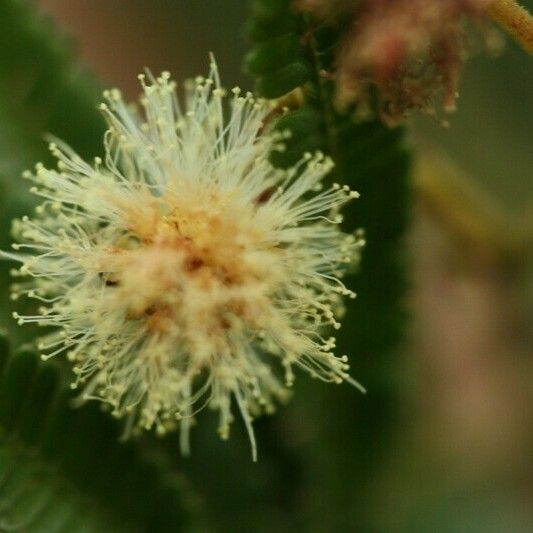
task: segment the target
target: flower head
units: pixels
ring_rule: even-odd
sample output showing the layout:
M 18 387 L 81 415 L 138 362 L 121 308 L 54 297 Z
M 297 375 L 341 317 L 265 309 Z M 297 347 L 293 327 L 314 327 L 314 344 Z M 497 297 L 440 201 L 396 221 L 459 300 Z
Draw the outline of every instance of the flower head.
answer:
M 493 0 L 329 0 L 325 2 L 314 0 L 300 0 L 298 5 L 302 9 L 314 11 L 318 16 L 331 18 L 342 14 L 354 17 L 352 27 L 347 31 L 338 59 L 337 99 L 341 106 L 354 102 L 364 109 L 370 107 L 373 89 L 377 91 L 379 113 L 386 122 L 394 124 L 402 120 L 410 110 L 415 109 L 434 114 L 440 97 L 445 111 L 454 111 L 460 76 L 466 54 L 464 28 L 465 21 L 481 21 Z
M 126 418 L 126 433 L 153 428 L 162 434 L 180 424 L 184 451 L 188 446 L 188 431 L 192 416 L 206 404 L 220 413 L 220 435 L 227 437 L 234 403 L 242 414 L 255 451 L 251 419 L 262 411 L 271 412 L 276 400 L 284 398 L 293 379 L 293 367 L 300 367 L 312 376 L 330 382 L 350 381 L 346 357 L 333 355 L 334 338 L 324 336 L 328 327 L 337 328 L 342 296 L 354 297 L 339 279 L 358 254 L 362 239 L 339 230 L 339 208 L 357 194 L 337 184 L 323 189 L 321 182 L 333 165 L 323 154 L 307 154 L 295 167 L 282 171 L 269 164 L 269 152 L 280 147 L 281 138 L 265 130 L 264 122 L 274 105 L 233 88 L 228 99 L 220 85 L 217 68 L 213 61 L 209 77 L 186 83 L 183 103 L 176 96 L 175 84 L 165 72 L 158 78 L 141 76 L 143 114 L 124 103 L 119 90 L 107 91 L 101 108 L 110 127 L 105 136 L 105 158 L 88 165 L 61 141 L 52 142 L 51 149 L 59 161 L 57 171 L 38 166 L 35 174 L 24 174 L 37 184 L 31 191 L 45 199 L 34 218 L 26 217 L 14 224 L 17 250 L 28 250 L 28 254 L 15 254 L 23 263 L 18 274 L 27 279 L 13 286 L 14 299 L 23 293 L 43 303 L 35 317 L 15 315 L 20 324 L 32 322 L 57 328 L 39 342 L 45 359 L 65 352 L 74 367 L 74 388 L 81 388 L 81 399 L 99 399 L 111 406 L 114 416 Z M 284 371 L 284 379 L 271 367 L 277 358 Z

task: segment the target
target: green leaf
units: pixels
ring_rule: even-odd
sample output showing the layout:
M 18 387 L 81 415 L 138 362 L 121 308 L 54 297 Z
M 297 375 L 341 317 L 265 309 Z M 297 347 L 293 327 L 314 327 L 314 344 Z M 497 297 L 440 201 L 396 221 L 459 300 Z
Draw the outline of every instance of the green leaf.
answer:
M 25 347 L 9 357 L 5 336 L 0 335 L 0 378 L 0 531 L 46 532 L 53 531 L 69 533 L 73 531 L 99 532 L 104 531 L 181 531 L 189 529 L 194 509 L 194 496 L 182 477 L 169 465 L 165 456 L 147 449 L 144 443 L 120 442 L 117 427 L 113 420 L 94 405 L 74 408 L 72 391 L 65 390 L 61 368 L 52 362 L 42 363 L 33 349 Z
M 0 503 L 0 530 L 38 533 L 83 531 L 90 532 L 94 531 L 125 532 L 134 530 L 123 525 L 97 503 L 84 495 L 76 486 L 68 481 L 57 469 L 44 462 L 40 456 L 17 439 L 7 439 L 3 436 L 0 442 Z
M 278 20 L 276 24 L 272 26 L 270 20 L 254 20 L 247 24 L 247 35 L 252 39 L 257 42 L 267 41 L 273 37 L 277 37 L 285 34 L 285 33 L 297 30 L 298 26 L 298 19 L 295 17 L 288 17 Z
M 249 53 L 245 59 L 245 68 L 251 74 L 255 74 L 259 75 L 274 71 L 284 66 L 297 59 L 300 54 L 300 47 L 299 40 L 296 35 L 292 33 L 288 33 L 272 40 L 259 44 Z
M 284 115 L 276 121 L 275 128 L 277 131 L 290 133 L 290 137 L 284 142 L 285 146 L 283 151 L 276 151 L 271 153 L 271 161 L 274 165 L 282 168 L 286 168 L 295 164 L 301 159 L 303 153 L 308 152 L 313 153 L 318 150 L 322 150 L 324 146 L 324 121 L 320 112 L 308 106 L 291 112 Z
M 274 98 L 282 96 L 307 82 L 312 77 L 312 70 L 310 65 L 306 60 L 298 59 L 282 67 L 271 72 L 268 75 L 257 78 L 256 89 L 261 95 L 267 98 Z

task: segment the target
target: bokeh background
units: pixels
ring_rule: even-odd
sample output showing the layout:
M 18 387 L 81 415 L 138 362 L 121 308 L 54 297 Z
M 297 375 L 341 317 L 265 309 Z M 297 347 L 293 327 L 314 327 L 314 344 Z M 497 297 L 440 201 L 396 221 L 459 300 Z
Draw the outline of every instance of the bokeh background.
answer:
M 531 184 L 533 169 L 533 60 L 510 41 L 496 58 L 481 51 L 468 62 L 461 88 L 458 112 L 450 117 L 449 129 L 428 118 L 417 118 L 410 126 L 410 141 L 416 153 L 413 181 L 415 200 L 406 246 L 410 255 L 411 284 L 408 304 L 412 320 L 400 367 L 405 392 L 401 407 L 404 421 L 373 480 L 379 504 L 375 508 L 374 531 L 511 532 L 533 531 L 533 425 L 532 260 L 533 196 Z M 155 72 L 169 69 L 177 80 L 207 72 L 209 51 L 215 52 L 226 86 L 253 87 L 241 67 L 247 44 L 244 30 L 248 7 L 246 0 L 39 0 L 40 7 L 57 27 L 52 29 L 72 36 L 83 62 L 106 86 L 118 86 L 133 99 L 139 92 L 136 75 L 146 67 Z M 182 467 L 195 481 L 207 485 L 209 509 L 223 531 L 331 530 L 329 516 L 347 513 L 343 487 L 357 485 L 357 471 L 336 470 L 338 493 L 322 494 L 320 484 L 331 461 L 327 455 L 340 447 L 316 445 L 315 439 L 335 439 L 347 434 L 323 431 L 306 425 L 305 412 L 315 408 L 334 420 L 338 403 L 356 392 L 335 390 L 327 395 L 329 405 L 303 405 L 296 389 L 295 400 L 262 426 L 260 439 L 270 438 L 268 459 L 255 465 L 248 461 L 246 440 L 237 438 L 221 444 L 210 432 L 198 432 L 196 439 L 208 439 Z M 299 456 L 312 444 L 323 456 L 315 473 L 302 472 Z M 316 508 L 315 526 L 287 521 L 301 507 L 303 513 Z M 293 494 L 302 476 L 313 476 L 314 489 L 306 494 Z M 290 443 L 275 454 L 279 434 Z M 359 531 L 356 521 L 343 524 L 345 531 Z M 297 385 L 312 391 L 319 383 Z M 228 477 L 211 474 L 220 468 Z M 359 400 L 358 409 L 365 409 L 365 399 Z M 356 426 L 350 438 L 358 439 Z M 352 366 L 357 377 L 357 360 Z

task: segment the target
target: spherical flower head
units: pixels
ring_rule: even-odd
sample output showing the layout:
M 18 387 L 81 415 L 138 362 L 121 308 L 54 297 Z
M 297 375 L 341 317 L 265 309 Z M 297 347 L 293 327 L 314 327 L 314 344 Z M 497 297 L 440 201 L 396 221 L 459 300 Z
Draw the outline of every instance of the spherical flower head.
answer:
M 335 342 L 327 330 L 337 328 L 342 296 L 355 296 L 338 280 L 358 256 L 362 238 L 340 232 L 339 208 L 357 194 L 336 184 L 323 189 L 322 181 L 333 165 L 323 154 L 306 154 L 298 164 L 287 170 L 275 169 L 268 160 L 272 150 L 281 149 L 282 135 L 270 133 L 264 123 L 274 105 L 233 88 L 228 98 L 220 85 L 217 68 L 213 61 L 209 76 L 185 84 L 185 96 L 181 102 L 167 72 L 158 77 L 141 76 L 143 113 L 124 103 L 119 90 L 105 92 L 107 103 L 100 105 L 110 127 L 104 136 L 105 157 L 89 165 L 61 142 L 53 142 L 50 148 L 59 161 L 57 171 L 38 166 L 35 174 L 25 174 L 37 184 L 31 191 L 45 199 L 34 217 L 15 222 L 16 248 L 29 252 L 14 255 L 23 262 L 18 274 L 27 279 L 13 286 L 13 299 L 24 293 L 42 302 L 36 316 L 16 316 L 20 324 L 32 322 L 57 328 L 39 342 L 45 359 L 65 353 L 76 376 L 72 386 L 81 389 L 81 398 L 103 400 L 117 417 L 125 418 L 126 435 L 154 427 L 160 435 L 180 425 L 183 451 L 187 452 L 190 420 L 206 404 L 220 413 L 219 434 L 227 438 L 234 405 L 242 414 L 256 455 L 251 419 L 260 413 L 272 411 L 277 400 L 285 398 L 293 379 L 294 366 L 326 382 L 350 381 L 346 357 L 332 354 Z

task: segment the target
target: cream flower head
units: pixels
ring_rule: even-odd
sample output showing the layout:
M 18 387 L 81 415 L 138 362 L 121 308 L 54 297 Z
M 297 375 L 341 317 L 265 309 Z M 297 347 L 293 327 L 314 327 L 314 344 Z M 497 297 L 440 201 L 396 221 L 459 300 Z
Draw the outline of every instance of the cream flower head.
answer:
M 37 165 L 36 172 L 24 175 L 36 183 L 31 191 L 45 199 L 33 217 L 14 222 L 15 249 L 28 252 L 9 254 L 24 264 L 15 274 L 25 279 L 13 286 L 13 300 L 24 294 L 43 302 L 35 316 L 14 315 L 20 324 L 32 322 L 57 328 L 39 342 L 44 360 L 65 352 L 76 376 L 72 386 L 81 389 L 80 398 L 101 400 L 111 406 L 114 415 L 125 419 L 126 435 L 153 427 L 161 434 L 180 425 L 182 450 L 187 454 L 191 418 L 206 404 L 220 413 L 220 436 L 227 438 L 235 403 L 246 424 L 255 460 L 256 446 L 251 423 L 253 416 L 273 410 L 276 400 L 286 397 L 293 380 L 293 367 L 297 367 L 326 382 L 350 381 L 346 356 L 334 356 L 335 338 L 322 336 L 341 325 L 335 317 L 342 309 L 341 296 L 354 297 L 338 278 L 357 259 L 363 239 L 341 232 L 339 208 L 357 194 L 336 184 L 323 189 L 321 183 L 333 163 L 321 154 L 306 154 L 296 166 L 286 170 L 275 169 L 268 160 L 271 150 L 282 149 L 280 135 L 268 131 L 264 124 L 274 105 L 234 88 L 228 98 L 221 87 L 216 64 L 212 61 L 210 75 L 185 84 L 185 98 L 181 102 L 169 74 L 141 76 L 143 114 L 124 103 L 119 90 L 105 92 L 107 103 L 100 106 L 110 127 L 104 136 L 105 157 L 89 165 L 64 144 L 56 141 L 49 146 L 59 161 L 57 171 Z M 270 365 L 278 360 L 285 371 L 279 377 Z

